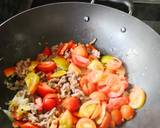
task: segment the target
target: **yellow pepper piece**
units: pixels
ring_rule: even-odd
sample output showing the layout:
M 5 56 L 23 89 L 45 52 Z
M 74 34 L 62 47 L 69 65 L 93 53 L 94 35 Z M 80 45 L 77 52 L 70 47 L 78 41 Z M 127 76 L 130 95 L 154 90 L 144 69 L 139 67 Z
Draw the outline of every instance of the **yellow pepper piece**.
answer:
M 101 62 L 105 64 L 112 60 L 113 60 L 113 56 L 105 55 L 106 56 L 102 56 L 101 61 Z
M 28 69 L 30 71 L 34 71 L 34 70 L 38 64 L 38 62 L 36 61 L 32 61 L 31 64 Z
M 25 79 L 26 85 L 27 85 L 27 89 L 29 94 L 34 94 L 35 90 L 36 91 L 40 78 L 36 73 L 32 72 L 30 73 L 28 73 Z
M 52 74 L 51 77 L 60 77 L 66 74 L 67 72 L 63 70 L 59 70 L 61 71 L 58 71 Z
M 61 116 L 59 122 L 59 128 L 72 128 L 73 126 L 73 117 L 71 113 L 69 112 L 71 111 L 66 110 Z
M 56 57 L 52 59 L 55 63 L 56 63 L 57 67 L 61 68 L 63 70 L 68 70 L 69 64 L 69 62 L 65 59 L 61 57 Z

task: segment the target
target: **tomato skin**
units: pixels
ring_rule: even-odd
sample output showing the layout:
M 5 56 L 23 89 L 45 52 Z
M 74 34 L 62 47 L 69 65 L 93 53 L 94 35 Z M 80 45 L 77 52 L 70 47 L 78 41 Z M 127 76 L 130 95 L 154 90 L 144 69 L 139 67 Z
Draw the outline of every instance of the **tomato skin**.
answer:
M 15 69 L 16 71 L 15 67 L 8 67 L 9 68 L 5 68 L 3 71 L 4 75 L 7 77 L 11 76 L 14 72 L 15 74 Z
M 111 121 L 112 117 L 111 119 L 111 116 L 109 112 L 106 112 L 105 118 L 104 116 L 101 126 L 100 124 L 100 128 L 109 128 Z
M 104 101 L 108 102 L 108 99 L 107 94 L 106 96 L 103 92 L 99 91 L 97 91 L 92 93 L 91 93 L 89 97 L 94 100 L 96 99 L 100 101 Z
M 48 111 L 52 109 L 57 106 L 58 100 L 58 99 L 56 94 L 47 94 L 43 99 L 43 106 L 44 110 Z
M 43 97 L 48 94 L 51 93 L 55 93 L 56 91 L 56 90 L 48 86 L 47 83 L 43 82 L 44 83 L 39 83 L 37 89 L 37 93 L 42 97 Z
M 96 125 L 93 120 L 92 120 L 88 118 L 83 118 L 79 119 L 76 125 L 76 128 L 85 128 L 86 124 L 89 128 L 96 128 Z
M 25 122 L 19 121 L 16 121 L 12 122 L 12 124 L 13 128 L 17 128 L 18 126 L 18 128 L 22 126 L 24 123 Z
M 114 109 L 111 113 L 112 119 L 115 121 L 116 125 L 120 125 L 122 122 L 122 117 L 121 113 L 117 108 L 115 111 Z
M 83 45 L 77 45 L 79 46 L 75 47 L 72 53 L 75 55 L 79 55 L 87 58 L 88 56 L 87 48 Z
M 121 108 L 121 113 L 123 118 L 127 120 L 129 120 L 133 118 L 134 116 L 134 109 L 128 105 L 123 105 Z
M 35 103 L 38 109 L 38 113 L 39 111 L 41 113 L 43 110 L 43 105 L 42 98 L 40 97 L 36 97 L 35 99 Z
M 73 96 L 73 97 L 66 98 L 63 102 L 63 104 L 64 108 L 69 110 L 70 112 L 74 112 L 78 110 L 80 106 L 80 99 L 78 99 L 78 98 Z
M 26 123 L 23 124 L 23 126 L 22 124 L 20 128 L 39 128 L 41 127 L 31 124 L 33 123 L 28 122 Z
M 49 47 L 45 47 L 43 51 L 42 50 L 42 54 L 49 56 L 53 53 L 52 52 L 50 48 Z
M 43 61 L 45 62 L 41 62 L 36 66 L 38 67 L 36 67 L 38 71 L 41 71 L 45 73 L 53 72 L 56 68 L 56 64 L 54 62 L 50 61 Z
M 115 98 L 111 98 L 109 99 L 109 103 L 107 105 L 107 110 L 111 111 L 115 109 L 120 109 L 121 107 L 121 106 L 130 104 L 129 103 L 129 97 L 127 96 L 123 96 L 121 97 Z
M 89 59 L 79 55 L 72 55 L 72 62 L 77 66 L 83 68 L 87 68 L 87 67 L 89 63 Z
M 90 95 L 92 92 L 96 91 L 97 87 L 96 88 L 96 84 L 88 82 L 88 81 L 85 76 L 83 77 L 82 77 L 80 81 L 80 85 L 83 91 L 86 95 Z
M 120 86 L 118 91 L 116 92 L 115 92 L 111 90 L 108 95 L 109 97 L 113 98 L 121 96 L 125 90 L 125 85 L 123 83 L 119 83 L 118 86 Z

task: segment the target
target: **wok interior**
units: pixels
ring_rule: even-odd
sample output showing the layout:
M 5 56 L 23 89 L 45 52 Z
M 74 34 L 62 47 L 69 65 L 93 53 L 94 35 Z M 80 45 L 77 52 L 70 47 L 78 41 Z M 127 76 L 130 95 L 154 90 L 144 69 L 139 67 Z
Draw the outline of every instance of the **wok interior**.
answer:
M 56 44 L 56 43 L 68 41 L 72 39 L 78 42 L 88 43 L 90 41 L 94 38 L 97 38 L 96 47 L 102 50 L 104 54 L 108 53 L 118 57 L 122 59 L 127 67 L 129 79 L 131 84 L 136 84 L 141 87 L 146 91 L 147 95 L 147 100 L 146 104 L 142 110 L 138 112 L 137 117 L 133 121 L 126 123 L 124 127 L 136 128 L 141 128 L 158 127 L 158 120 L 160 117 L 160 108 L 158 107 L 160 99 L 160 91 L 158 91 L 160 82 L 159 80 L 160 76 L 160 69 L 158 63 L 160 61 L 155 58 L 160 57 L 160 52 L 156 52 L 160 47 L 158 43 L 160 40 L 158 35 L 154 32 L 147 26 L 138 20 L 126 14 L 116 10 L 106 7 L 98 5 L 93 5 L 82 3 L 64 3 L 62 4 L 55 4 L 42 7 L 26 12 L 10 20 L 6 23 L 0 27 L 0 55 L 1 59 L 0 64 L 0 77 L 1 75 L 0 84 L 0 107 L 5 107 L 4 103 L 10 99 L 14 95 L 7 89 L 6 89 L 3 83 L 4 79 L 3 74 L 3 69 L 8 66 L 14 65 L 18 61 L 22 59 L 29 58 L 34 58 L 37 53 L 40 52 L 47 42 L 49 46 Z M 85 23 L 84 17 L 89 15 L 89 21 Z M 126 32 L 122 32 L 121 28 L 126 27 Z M 146 116 L 150 116 L 150 118 L 146 118 Z M 6 123 L 2 124 L 6 126 Z M 154 119 L 152 122 L 152 117 Z

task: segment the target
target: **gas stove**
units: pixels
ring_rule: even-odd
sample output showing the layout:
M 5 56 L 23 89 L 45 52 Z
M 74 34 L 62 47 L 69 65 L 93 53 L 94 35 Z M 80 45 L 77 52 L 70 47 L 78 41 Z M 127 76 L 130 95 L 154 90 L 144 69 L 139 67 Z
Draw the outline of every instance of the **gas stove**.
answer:
M 129 1 L 133 1 L 133 14 L 131 14 L 144 22 L 150 26 L 156 31 L 160 34 L 160 0 L 131 0 Z M 87 2 L 91 2 L 91 0 L 20 0 L 22 1 L 16 0 L 15 1 L 9 0 L 0 0 L 0 22 L 2 22 L 9 18 L 10 17 L 24 10 L 46 4 L 51 3 L 59 2 L 74 1 Z M 94 0 L 97 2 L 95 3 L 101 4 L 115 8 L 116 8 L 127 13 L 128 11 L 128 7 L 123 4 L 121 4 L 113 2 L 108 2 L 111 1 L 119 1 L 117 0 Z M 118 0 L 121 1 L 123 0 Z

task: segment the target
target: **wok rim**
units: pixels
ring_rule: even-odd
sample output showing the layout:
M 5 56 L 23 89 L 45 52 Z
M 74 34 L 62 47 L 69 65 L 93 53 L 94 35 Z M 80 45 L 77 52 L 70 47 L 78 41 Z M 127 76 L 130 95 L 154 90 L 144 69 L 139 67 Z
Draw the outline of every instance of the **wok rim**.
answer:
M 115 8 L 110 7 L 105 5 L 95 3 L 93 4 L 85 2 L 57 2 L 55 3 L 51 3 L 43 5 L 42 5 L 28 9 L 16 14 L 16 15 L 13 16 L 9 18 L 0 24 L 0 28 L 17 17 L 21 15 L 24 15 L 28 12 L 30 12 L 34 10 L 49 6 L 51 6 L 63 4 L 76 4 L 87 5 L 94 6 L 98 6 L 102 8 L 108 8 L 112 10 L 118 12 L 116 13 L 120 13 L 128 16 L 129 17 L 133 18 L 133 19 L 138 21 L 139 22 L 143 23 L 144 27 L 148 28 L 151 31 L 157 36 L 160 38 L 160 35 L 152 28 L 147 24 L 141 20 L 136 17 L 132 15 L 130 15 L 127 13 L 122 11 Z

